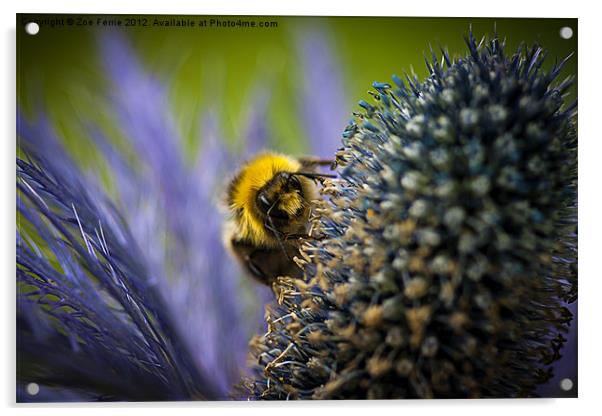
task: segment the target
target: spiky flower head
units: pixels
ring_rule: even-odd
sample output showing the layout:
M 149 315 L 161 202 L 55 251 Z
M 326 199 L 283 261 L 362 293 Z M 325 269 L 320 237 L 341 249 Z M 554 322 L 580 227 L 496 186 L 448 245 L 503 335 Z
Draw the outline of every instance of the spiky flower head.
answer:
M 541 69 L 544 53 L 538 46 L 508 56 L 498 38 L 478 43 L 471 34 L 467 40 L 469 55 L 455 62 L 442 50 L 442 62 L 426 60 L 430 75 L 422 84 L 407 75 L 407 84 L 394 76 L 395 85 L 374 83 L 374 103 L 360 102 L 362 110 L 344 132 L 343 147 L 337 154 L 340 178 L 326 183 L 313 228 L 316 239 L 307 242 L 299 260 L 305 270 L 305 280 L 282 278 L 274 286 L 279 302 L 269 310 L 267 334 L 254 340 L 255 379 L 245 383 L 252 397 L 263 399 L 307 398 L 328 399 L 370 398 L 513 397 L 532 395 L 536 386 L 551 377 L 551 363 L 557 359 L 572 315 L 564 305 L 576 299 L 576 157 L 575 104 L 566 106 L 562 99 L 571 81 L 555 82 L 563 63 L 546 72 Z

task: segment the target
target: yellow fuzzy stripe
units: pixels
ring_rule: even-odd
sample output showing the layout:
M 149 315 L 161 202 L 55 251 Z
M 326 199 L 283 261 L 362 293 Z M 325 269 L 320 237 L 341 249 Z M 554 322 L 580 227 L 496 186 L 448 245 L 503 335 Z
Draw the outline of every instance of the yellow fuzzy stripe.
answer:
M 279 172 L 295 172 L 299 170 L 300 166 L 299 162 L 292 158 L 279 154 L 267 153 L 259 156 L 249 162 L 242 168 L 237 181 L 232 191 L 231 201 L 233 210 L 241 212 L 238 230 L 239 237 L 258 245 L 271 246 L 275 244 L 274 238 L 265 231 L 262 219 L 257 216 L 254 210 L 256 196 L 258 191 Z M 292 213 L 301 206 L 301 201 L 291 201 L 285 205 L 288 212 Z

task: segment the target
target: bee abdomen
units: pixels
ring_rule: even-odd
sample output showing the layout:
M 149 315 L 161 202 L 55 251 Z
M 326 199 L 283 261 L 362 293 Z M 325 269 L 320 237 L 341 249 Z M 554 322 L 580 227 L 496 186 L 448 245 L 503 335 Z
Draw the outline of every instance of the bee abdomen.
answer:
M 302 271 L 296 263 L 292 259 L 300 254 L 296 244 L 288 243 L 284 244 L 284 253 L 281 247 L 273 248 L 260 248 L 240 240 L 233 239 L 231 243 L 234 252 L 247 273 L 259 282 L 266 285 L 271 285 L 276 278 L 280 276 L 287 276 L 295 278 L 302 278 Z

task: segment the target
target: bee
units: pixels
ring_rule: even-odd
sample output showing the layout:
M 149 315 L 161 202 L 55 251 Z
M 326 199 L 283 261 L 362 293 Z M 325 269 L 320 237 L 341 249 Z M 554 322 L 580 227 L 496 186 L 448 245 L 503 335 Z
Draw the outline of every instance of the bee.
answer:
M 325 177 L 336 176 L 314 172 L 318 166 L 329 165 L 334 167 L 331 161 L 308 158 L 298 159 L 276 153 L 264 153 L 255 157 L 244 165 L 230 182 L 227 191 L 227 203 L 229 207 L 230 217 L 225 226 L 225 243 L 249 275 L 261 283 L 269 285 L 279 276 L 302 277 L 302 270 L 293 260 L 299 253 L 299 248 L 302 240 L 308 237 L 309 220 L 312 208 L 311 201 L 318 199 L 317 181 Z

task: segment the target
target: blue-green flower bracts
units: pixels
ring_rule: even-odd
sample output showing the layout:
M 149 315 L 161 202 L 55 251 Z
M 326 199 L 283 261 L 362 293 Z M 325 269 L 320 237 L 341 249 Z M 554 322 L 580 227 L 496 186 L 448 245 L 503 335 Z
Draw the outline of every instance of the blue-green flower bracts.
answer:
M 317 202 L 312 239 L 305 244 L 299 263 L 305 270 L 305 280 L 281 278 L 275 286 L 279 304 L 268 309 L 268 332 L 252 341 L 255 375 L 244 384 L 254 399 L 337 399 L 511 397 L 532 396 L 537 385 L 551 378 L 551 364 L 558 359 L 572 315 L 566 306 L 576 299 L 576 217 L 576 103 L 566 104 L 563 99 L 572 80 L 557 81 L 563 62 L 543 71 L 544 51 L 538 46 L 508 55 L 499 38 L 478 42 L 469 34 L 467 57 L 453 61 L 446 52 L 426 60 L 430 75 L 422 84 L 415 77 L 393 78 L 394 84 L 374 83 L 373 102 L 360 101 L 361 110 L 344 132 L 343 146 L 336 155 L 340 178 L 325 182 L 322 201 Z

